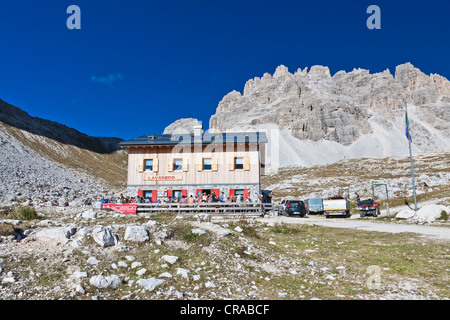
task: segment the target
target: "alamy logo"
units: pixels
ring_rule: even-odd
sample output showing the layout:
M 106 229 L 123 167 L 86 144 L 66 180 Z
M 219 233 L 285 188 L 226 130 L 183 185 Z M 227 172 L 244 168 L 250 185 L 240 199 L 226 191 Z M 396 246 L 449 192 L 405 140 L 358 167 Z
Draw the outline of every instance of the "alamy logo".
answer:
M 381 29 L 381 11 L 379 6 L 375 5 L 370 5 L 367 9 L 366 13 L 371 15 L 367 20 L 366 24 L 368 29 L 372 30 L 373 29 Z
M 81 29 L 81 10 L 79 6 L 75 5 L 70 5 L 67 9 L 66 13 L 71 14 L 68 18 L 66 22 L 67 28 L 70 30 L 77 29 Z

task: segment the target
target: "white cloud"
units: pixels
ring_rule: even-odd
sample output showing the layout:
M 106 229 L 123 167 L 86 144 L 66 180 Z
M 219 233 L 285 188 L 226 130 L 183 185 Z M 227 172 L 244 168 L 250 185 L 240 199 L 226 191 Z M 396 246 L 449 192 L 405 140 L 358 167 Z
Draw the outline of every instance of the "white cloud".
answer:
M 103 84 L 110 86 L 113 86 L 115 82 L 116 82 L 123 79 L 123 77 L 121 73 L 116 73 L 118 74 L 109 74 L 106 76 L 99 76 L 101 77 L 95 76 L 91 76 L 91 81 Z

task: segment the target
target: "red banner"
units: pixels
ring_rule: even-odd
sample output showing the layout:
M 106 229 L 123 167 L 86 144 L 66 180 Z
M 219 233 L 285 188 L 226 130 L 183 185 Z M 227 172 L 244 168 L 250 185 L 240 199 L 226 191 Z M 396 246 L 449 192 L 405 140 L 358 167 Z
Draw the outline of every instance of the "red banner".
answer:
M 137 212 L 137 204 L 119 204 L 109 203 L 105 203 L 104 202 L 103 207 L 107 207 L 110 208 L 115 211 L 120 211 L 124 214 L 136 214 Z

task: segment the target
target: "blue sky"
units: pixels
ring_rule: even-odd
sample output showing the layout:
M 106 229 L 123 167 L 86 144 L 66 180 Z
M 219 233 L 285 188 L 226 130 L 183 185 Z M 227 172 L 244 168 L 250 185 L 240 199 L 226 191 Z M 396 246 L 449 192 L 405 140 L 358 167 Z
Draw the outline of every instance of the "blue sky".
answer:
M 200 119 L 207 129 L 209 119 L 224 95 L 233 90 L 242 91 L 246 80 L 268 72 L 272 74 L 278 65 L 284 64 L 291 72 L 318 64 L 328 66 L 333 74 L 340 70 L 350 71 L 354 68 L 364 68 L 376 73 L 389 68 L 393 74 L 398 63 L 410 62 L 427 74 L 438 73 L 450 79 L 450 0 L 418 1 L 341 0 L 289 1 L 202 1 L 68 0 L 2 0 L 0 4 L 0 98 L 26 111 L 31 115 L 59 122 L 93 136 L 111 136 L 129 139 L 145 134 L 162 132 L 167 125 L 180 118 L 192 117 Z M 367 7 L 374 4 L 381 8 L 381 30 L 370 30 L 366 27 Z M 66 26 L 67 15 L 66 10 L 69 5 L 78 5 L 81 10 L 81 30 L 69 30 Z

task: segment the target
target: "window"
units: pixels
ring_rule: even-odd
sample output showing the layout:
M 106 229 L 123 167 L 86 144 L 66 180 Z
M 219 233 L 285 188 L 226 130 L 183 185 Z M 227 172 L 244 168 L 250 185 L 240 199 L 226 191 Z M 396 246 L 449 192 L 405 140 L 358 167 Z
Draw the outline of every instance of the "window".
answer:
M 240 157 L 236 157 L 234 160 L 234 166 L 235 170 L 243 170 L 244 168 L 244 158 Z
M 174 162 L 174 171 L 182 171 L 183 167 L 183 160 L 181 159 L 175 159 Z
M 212 170 L 212 159 L 210 158 L 203 158 L 203 170 Z
M 148 171 L 153 171 L 153 159 L 148 159 L 150 160 L 145 160 L 145 169 L 143 170 Z

